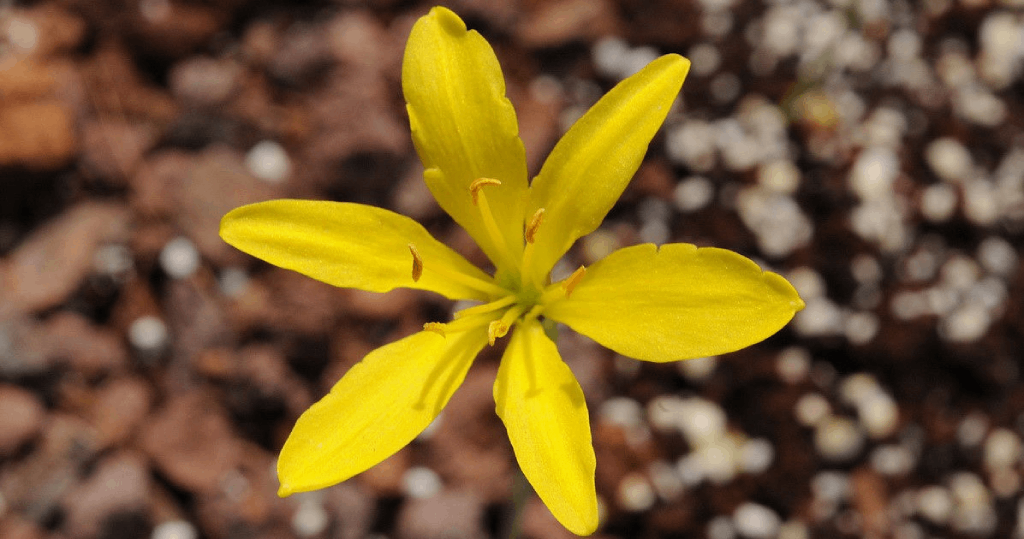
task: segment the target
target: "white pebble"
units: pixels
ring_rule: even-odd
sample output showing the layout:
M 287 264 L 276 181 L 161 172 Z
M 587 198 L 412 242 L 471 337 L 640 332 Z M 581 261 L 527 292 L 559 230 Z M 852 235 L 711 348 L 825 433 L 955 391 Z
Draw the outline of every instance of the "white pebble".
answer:
M 674 190 L 673 199 L 677 208 L 684 212 L 693 212 L 701 209 L 705 207 L 713 200 L 714 194 L 714 186 L 710 180 L 700 176 L 691 176 L 679 182 Z
M 312 537 L 321 534 L 327 527 L 330 522 L 330 518 L 321 501 L 313 499 L 307 499 L 302 501 L 292 518 L 291 525 L 293 530 L 299 537 Z
M 591 51 L 592 59 L 597 70 L 603 76 L 611 78 L 618 78 L 625 69 L 629 47 L 627 43 L 620 38 L 614 37 L 608 37 L 600 40 L 595 43 Z
M 850 460 L 859 454 L 865 442 L 863 433 L 856 423 L 844 417 L 831 416 L 818 423 L 815 430 L 814 441 L 816 449 L 821 456 L 827 460 L 839 462 Z
M 901 445 L 890 445 L 880 446 L 873 450 L 870 456 L 870 462 L 875 471 L 883 475 L 890 476 L 901 476 L 911 472 L 915 464 L 915 459 L 913 453 L 907 448 Z
M 763 186 L 773 191 L 786 194 L 791 194 L 795 193 L 800 184 L 801 178 L 800 172 L 797 166 L 791 161 L 787 159 L 777 159 L 761 165 L 758 170 L 757 180 Z
M 817 473 L 811 480 L 811 490 L 816 499 L 838 504 L 845 501 L 849 498 L 851 491 L 849 476 L 842 472 L 826 470 Z
M 777 536 L 781 523 L 780 517 L 771 509 L 762 505 L 751 502 L 746 502 L 737 507 L 733 514 L 733 521 L 738 532 L 743 536 L 758 539 L 769 539 Z
M 248 287 L 250 280 L 248 273 L 243 268 L 233 267 L 228 267 L 221 272 L 218 278 L 218 287 L 221 293 L 226 296 L 232 298 L 236 298 L 242 295 Z
M 675 129 L 668 130 L 666 134 L 666 152 L 671 160 L 677 163 L 682 164 L 699 173 L 708 172 L 716 166 L 716 145 L 717 129 L 710 123 L 700 120 L 688 120 L 679 127 Z
M 151 535 L 151 539 L 197 539 L 198 533 L 196 529 L 190 522 L 182 520 L 170 520 L 160 523 L 154 527 Z
M 952 515 L 954 507 L 954 503 L 952 495 L 946 488 L 935 485 L 925 487 L 918 491 L 917 498 L 917 505 L 918 511 L 921 515 L 935 524 L 942 525 L 948 522 Z
M 948 221 L 954 214 L 957 207 L 958 197 L 956 190 L 947 184 L 935 184 L 927 186 L 922 192 L 921 197 L 921 214 L 929 221 L 938 223 Z
M 724 516 L 719 516 L 712 519 L 708 524 L 706 535 L 708 539 L 735 539 L 736 535 L 736 530 L 731 519 Z
M 105 275 L 114 276 L 122 275 L 133 268 L 134 264 L 131 251 L 126 245 L 116 244 L 109 244 L 101 247 L 96 251 L 93 260 L 93 266 L 97 272 Z
M 899 173 L 900 162 L 896 154 L 891 148 L 876 146 L 864 150 L 857 158 L 852 168 L 848 179 L 851 189 L 863 200 L 874 200 L 892 197 L 892 186 Z
M 951 182 L 959 182 L 965 179 L 970 172 L 973 165 L 971 156 L 967 149 L 956 139 L 945 137 L 931 142 L 925 149 L 925 159 L 934 173 L 943 180 Z
M 886 438 L 895 432 L 899 425 L 899 410 L 895 401 L 888 394 L 880 393 L 873 396 L 858 406 L 858 417 L 867 434 L 874 439 Z
M 292 166 L 287 151 L 277 142 L 270 140 L 264 140 L 253 146 L 246 154 L 245 163 L 250 173 L 254 176 L 268 183 L 276 184 L 282 182 L 290 175 Z
M 696 75 L 705 76 L 715 72 L 719 67 L 721 63 L 721 55 L 718 50 L 713 44 L 705 43 L 700 43 L 690 48 L 687 57 L 692 61 L 691 71 Z
M 802 382 L 807 376 L 809 372 L 811 363 L 811 358 L 810 354 L 806 349 L 799 347 L 789 347 L 780 352 L 776 361 L 776 371 L 782 381 L 791 384 L 796 384 Z
M 635 400 L 627 397 L 616 397 L 607 400 L 601 407 L 599 414 L 603 419 L 613 424 L 628 428 L 641 426 L 643 419 L 643 409 L 639 403 Z
M 806 524 L 798 520 L 789 520 L 782 524 L 779 530 L 778 539 L 810 539 L 810 532 Z
M 774 460 L 775 454 L 774 446 L 768 440 L 761 438 L 746 441 L 741 447 L 740 460 L 740 464 L 743 472 L 749 474 L 759 474 L 768 470 L 771 466 Z
M 1010 276 L 1018 268 L 1018 254 L 1014 247 L 1007 241 L 1003 238 L 998 236 L 991 236 L 982 241 L 978 248 L 978 253 L 977 257 L 983 268 L 994 274 L 1002 276 Z
M 847 339 L 854 345 L 863 345 L 869 343 L 877 334 L 880 328 L 880 322 L 878 318 L 873 312 L 861 312 L 853 313 L 846 317 L 845 322 L 844 333 Z
M 731 103 L 738 98 L 742 90 L 742 86 L 740 78 L 733 73 L 726 72 L 716 75 L 711 81 L 709 85 L 709 90 L 713 99 L 721 104 Z
M 652 463 L 649 467 L 649 475 L 653 486 L 659 497 L 665 501 L 672 501 L 678 498 L 685 490 L 685 485 L 675 467 L 664 461 L 659 460 Z
M 128 337 L 129 342 L 137 349 L 146 352 L 155 352 L 160 350 L 167 345 L 168 337 L 168 332 L 166 326 L 158 317 L 146 315 L 137 319 L 129 326 Z
M 816 426 L 827 417 L 831 412 L 831 406 L 826 398 L 819 394 L 815 393 L 810 393 L 801 397 L 795 405 L 795 415 L 797 420 L 802 424 L 809 427 Z
M 716 440 L 725 433 L 727 422 L 726 414 L 718 404 L 701 398 L 691 398 L 684 401 L 685 412 L 681 417 L 681 428 L 687 439 L 693 445 L 699 445 Z
M 806 337 L 819 337 L 842 334 L 843 330 L 843 313 L 836 304 L 826 297 L 805 298 L 805 308 L 796 315 L 793 322 L 793 327 L 799 335 Z
M 169 241 L 162 250 L 159 256 L 159 261 L 162 268 L 170 277 L 177 279 L 190 277 L 198 269 L 200 262 L 199 253 L 192 241 L 185 237 L 179 236 Z
M 1020 461 L 1022 454 L 1022 443 L 1020 437 L 1011 430 L 1004 428 L 998 428 L 989 433 L 984 446 L 984 464 L 990 470 L 1013 467 Z
M 986 416 L 978 412 L 972 412 L 962 419 L 957 429 L 957 438 L 960 445 L 966 448 L 971 448 L 976 447 L 981 444 L 984 439 L 989 427 L 989 421 Z
M 402 481 L 403 491 L 412 498 L 423 499 L 432 497 L 442 490 L 443 485 L 441 479 L 436 472 L 426 467 L 419 466 L 410 468 L 403 474 Z
M 714 373 L 718 363 L 717 357 L 704 357 L 678 362 L 677 364 L 680 374 L 689 381 L 697 383 L 708 380 Z
M 990 310 L 981 305 L 969 303 L 956 309 L 940 320 L 939 327 L 939 336 L 950 342 L 962 343 L 975 342 L 986 334 L 993 320 Z
M 704 477 L 713 484 L 720 485 L 726 484 L 734 479 L 738 471 L 737 467 L 739 456 L 739 448 L 735 440 L 729 437 L 722 436 L 711 441 L 702 443 L 698 448 L 697 454 Z
M 620 507 L 628 511 L 637 512 L 645 511 L 654 505 L 657 499 L 654 491 L 650 484 L 643 475 L 636 473 L 632 473 L 625 476 L 620 482 L 618 488 L 618 500 Z

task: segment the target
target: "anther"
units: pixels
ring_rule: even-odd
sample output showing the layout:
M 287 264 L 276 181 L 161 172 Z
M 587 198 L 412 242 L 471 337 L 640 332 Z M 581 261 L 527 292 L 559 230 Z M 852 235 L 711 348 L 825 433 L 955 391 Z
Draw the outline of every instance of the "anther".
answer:
M 489 323 L 488 328 L 488 337 L 489 343 L 492 347 L 498 338 L 505 336 L 508 332 L 510 328 L 509 325 L 500 320 L 494 320 Z
M 586 271 L 585 266 L 581 266 L 571 274 L 565 281 L 563 285 L 566 297 L 569 297 L 577 285 L 582 279 Z
M 423 325 L 423 329 L 426 331 L 430 331 L 438 334 L 444 337 L 446 336 L 445 331 L 445 324 L 437 322 L 428 322 Z
M 420 279 L 423 269 L 423 265 L 422 260 L 417 250 L 414 245 L 410 243 L 408 246 L 413 258 L 412 273 L 412 278 L 415 283 Z
M 530 244 L 534 243 L 535 235 L 543 220 L 545 209 L 540 207 L 532 216 L 526 227 L 524 236 L 527 243 Z
M 470 188 L 471 195 L 474 205 L 478 205 L 478 198 L 480 189 L 486 185 L 501 185 L 500 180 L 489 178 L 478 178 L 471 183 Z

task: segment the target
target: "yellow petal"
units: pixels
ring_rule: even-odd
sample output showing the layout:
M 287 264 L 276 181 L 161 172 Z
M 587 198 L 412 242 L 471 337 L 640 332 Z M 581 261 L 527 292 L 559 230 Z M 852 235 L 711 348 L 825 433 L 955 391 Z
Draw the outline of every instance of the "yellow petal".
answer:
M 222 220 L 220 233 L 223 240 L 243 251 L 277 266 L 297 271 L 313 278 L 336 286 L 383 292 L 399 287 L 415 288 L 433 291 L 453 299 L 489 299 L 488 290 L 498 292 L 490 277 L 434 238 L 420 225 L 410 218 L 377 207 L 348 203 L 283 199 L 253 204 L 231 210 Z M 424 266 L 418 280 L 413 280 L 414 256 L 409 248 L 412 244 Z
M 504 250 L 519 253 L 523 242 L 523 210 L 527 185 L 524 147 L 518 135 L 518 124 L 512 105 L 505 96 L 505 85 L 499 64 L 489 44 L 475 31 L 469 31 L 456 14 L 442 7 L 435 7 L 415 24 L 408 41 L 403 62 L 402 81 L 414 142 L 426 170 L 424 180 L 442 207 L 473 236 L 492 261 L 498 263 L 502 249 L 491 240 L 470 195 L 470 183 L 479 178 L 498 179 L 502 184 L 487 186 L 484 191 L 507 246 Z
M 366 470 L 392 455 L 410 442 L 433 421 L 462 381 L 474 357 L 488 341 L 483 328 L 444 337 L 429 331 L 420 332 L 373 351 L 345 374 L 326 396 L 311 407 L 299 418 L 283 447 L 278 462 L 279 496 L 327 487 L 338 483 Z
M 532 182 L 526 215 L 532 215 L 538 208 L 545 208 L 545 221 L 536 232 L 536 244 L 534 256 L 534 277 L 542 277 L 569 248 L 576 239 L 595 230 L 618 199 L 642 161 L 649 143 L 663 122 L 681 87 L 690 65 L 689 60 L 670 53 L 656 60 L 634 75 L 618 84 L 577 121 L 558 143 L 545 162 L 540 173 Z
M 563 297 L 545 308 L 545 315 L 624 355 L 638 359 L 662 362 L 720 354 L 737 350 L 767 338 L 784 326 L 804 304 L 792 286 L 779 275 L 761 270 L 754 262 L 732 251 L 714 248 L 698 248 L 689 244 L 666 244 L 659 249 L 651 243 L 618 250 L 587 269 L 568 298 Z
M 541 499 L 560 523 L 576 535 L 590 535 L 598 526 L 598 514 L 594 475 L 596 463 L 586 405 L 581 388 L 569 368 L 561 359 L 554 343 L 546 336 L 540 323 L 533 320 L 519 325 L 515 330 L 501 362 L 494 391 L 497 413 L 505 424 L 517 460 L 524 474 Z

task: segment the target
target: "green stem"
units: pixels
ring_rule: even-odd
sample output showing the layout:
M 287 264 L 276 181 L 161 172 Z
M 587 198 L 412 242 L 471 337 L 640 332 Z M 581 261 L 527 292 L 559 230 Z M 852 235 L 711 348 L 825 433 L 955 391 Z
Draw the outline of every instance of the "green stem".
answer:
M 525 476 L 517 464 L 514 464 L 512 491 L 512 505 L 508 522 L 508 531 L 506 535 L 507 539 L 518 539 L 521 533 L 523 513 L 525 508 L 526 503 L 531 493 L 532 489 Z

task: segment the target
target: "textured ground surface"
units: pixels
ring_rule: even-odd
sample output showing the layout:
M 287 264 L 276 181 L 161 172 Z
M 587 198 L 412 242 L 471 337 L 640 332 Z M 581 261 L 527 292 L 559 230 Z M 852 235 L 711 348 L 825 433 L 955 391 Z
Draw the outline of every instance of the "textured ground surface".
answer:
M 655 366 L 623 358 L 566 331 L 559 346 L 587 392 L 598 458 L 597 483 L 605 514 L 598 537 L 819 538 L 1024 537 L 1021 436 L 1024 432 L 1024 272 L 1019 261 L 1024 222 L 1024 7 L 1020 0 L 778 0 L 577 0 L 498 2 L 463 0 L 448 3 L 492 42 L 504 67 L 533 172 L 564 129 L 615 82 L 664 52 L 681 52 L 695 62 L 681 98 L 632 184 L 600 230 L 570 251 L 566 267 L 592 262 L 621 244 L 679 241 L 734 249 L 791 278 L 809 304 L 792 325 L 761 345 L 724 357 Z M 453 305 L 423 292 L 376 294 L 339 290 L 253 260 L 221 243 L 216 232 L 221 215 L 240 204 L 284 196 L 365 202 L 407 213 L 475 261 L 483 257 L 428 196 L 409 137 L 399 82 L 401 53 L 411 25 L 430 5 L 412 1 L 56 0 L 0 4 L 0 538 L 481 538 L 499 535 L 506 525 L 511 480 L 510 450 L 490 395 L 500 350 L 485 351 L 437 425 L 398 455 L 344 485 L 286 499 L 275 497 L 274 458 L 296 417 L 369 350 L 449 315 Z M 524 534 L 534 538 L 569 537 L 535 499 L 525 506 Z

